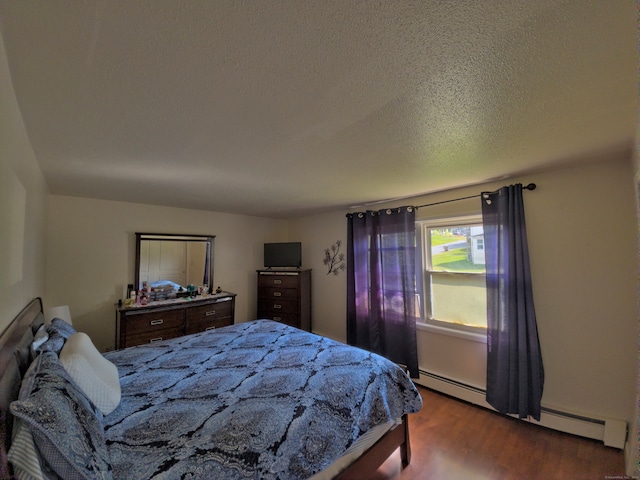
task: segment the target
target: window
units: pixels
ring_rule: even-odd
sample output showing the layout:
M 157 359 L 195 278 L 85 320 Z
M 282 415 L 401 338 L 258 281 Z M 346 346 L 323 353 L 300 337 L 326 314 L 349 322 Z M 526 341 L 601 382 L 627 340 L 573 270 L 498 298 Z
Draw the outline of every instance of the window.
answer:
M 473 331 L 486 327 L 486 298 L 484 242 L 482 221 L 480 216 L 473 216 L 434 221 L 425 221 L 417 222 L 418 236 L 421 242 L 420 251 L 423 275 L 421 293 L 423 299 L 421 303 L 424 309 L 423 317 L 427 323 L 459 329 Z

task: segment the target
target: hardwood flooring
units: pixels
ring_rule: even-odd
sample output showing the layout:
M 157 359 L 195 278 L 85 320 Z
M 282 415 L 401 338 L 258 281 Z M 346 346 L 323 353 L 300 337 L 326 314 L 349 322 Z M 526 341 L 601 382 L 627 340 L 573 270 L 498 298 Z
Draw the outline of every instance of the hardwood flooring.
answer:
M 401 471 L 399 451 L 395 452 L 380 468 L 372 480 L 600 480 L 608 480 L 629 478 L 624 476 L 624 453 L 620 450 L 606 447 L 600 442 L 563 433 L 530 424 L 448 397 L 419 386 L 423 399 L 423 409 L 419 413 L 410 415 L 411 461 L 409 466 Z

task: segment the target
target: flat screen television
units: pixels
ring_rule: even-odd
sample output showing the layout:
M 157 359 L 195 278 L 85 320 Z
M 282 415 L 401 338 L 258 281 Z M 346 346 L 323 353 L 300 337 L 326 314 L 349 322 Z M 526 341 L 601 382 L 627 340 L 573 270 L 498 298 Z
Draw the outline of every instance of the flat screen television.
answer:
M 264 243 L 264 268 L 289 268 L 293 267 L 300 268 L 302 264 L 302 251 L 301 242 L 282 242 L 278 243 Z

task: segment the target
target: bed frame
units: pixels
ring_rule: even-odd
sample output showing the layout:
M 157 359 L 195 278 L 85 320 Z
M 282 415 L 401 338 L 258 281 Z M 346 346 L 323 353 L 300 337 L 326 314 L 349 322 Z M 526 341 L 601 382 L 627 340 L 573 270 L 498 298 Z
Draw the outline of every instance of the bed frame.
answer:
M 407 415 L 402 416 L 402 423 L 388 432 L 382 437 L 345 470 L 334 478 L 337 480 L 360 480 L 366 478 L 371 478 L 375 472 L 387 459 L 387 458 L 399 448 L 401 457 L 402 466 L 403 470 L 410 462 L 411 453 L 410 449 L 409 428 Z
M 18 397 L 21 380 L 29 364 L 29 347 L 38 328 L 44 321 L 42 299 L 34 298 L 13 320 L 0 335 L 0 479 L 8 479 L 12 478 L 10 467 L 7 458 L 7 452 L 10 446 L 13 421 L 12 416 L 9 412 L 9 404 Z M 341 480 L 369 478 L 387 458 L 399 448 L 403 468 L 410 463 L 410 448 L 408 422 L 406 414 L 401 424 L 388 432 L 373 445 L 353 463 L 335 478 Z
M 9 411 L 9 404 L 17 398 L 22 377 L 29 365 L 29 347 L 33 339 L 33 334 L 44 321 L 41 298 L 35 298 L 19 313 L 0 335 L 0 478 L 5 479 L 12 478 L 7 458 L 7 454 L 11 441 L 11 435 L 13 423 L 13 418 Z

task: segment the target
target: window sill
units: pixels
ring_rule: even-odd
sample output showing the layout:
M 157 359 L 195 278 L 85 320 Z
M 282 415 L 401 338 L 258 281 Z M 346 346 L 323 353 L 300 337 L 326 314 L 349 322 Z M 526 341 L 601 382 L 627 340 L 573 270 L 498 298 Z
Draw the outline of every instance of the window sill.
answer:
M 442 335 L 446 335 L 470 341 L 486 344 L 487 340 L 485 333 L 477 333 L 454 328 L 449 328 L 421 322 L 416 322 L 416 329 L 428 332 Z

